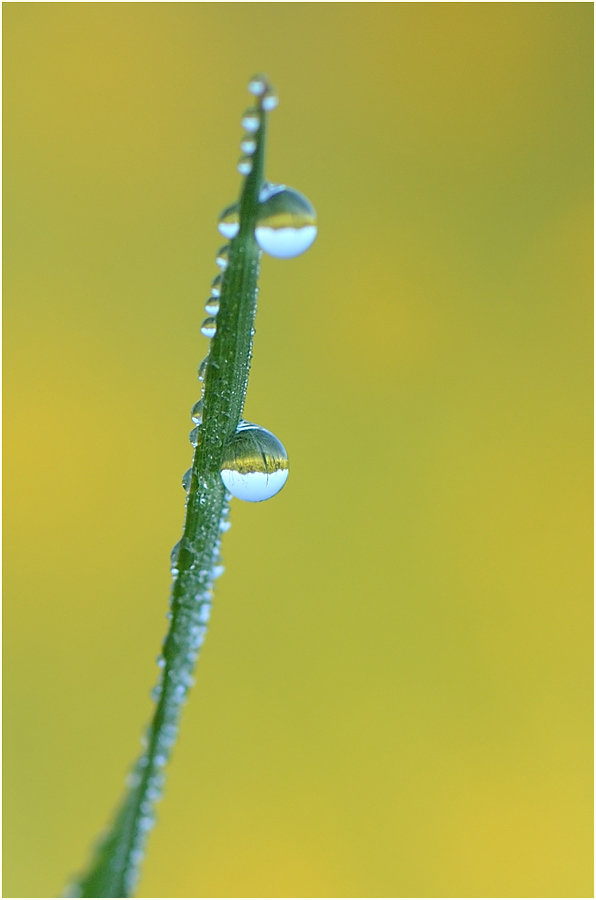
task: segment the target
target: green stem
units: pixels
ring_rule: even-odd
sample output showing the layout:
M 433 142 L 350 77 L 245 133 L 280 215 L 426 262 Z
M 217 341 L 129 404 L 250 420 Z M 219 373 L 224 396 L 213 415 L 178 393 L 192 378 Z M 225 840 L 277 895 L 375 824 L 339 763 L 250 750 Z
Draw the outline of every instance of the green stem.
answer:
M 163 789 L 165 767 L 176 739 L 180 717 L 200 647 L 204 639 L 219 559 L 223 521 L 227 513 L 228 499 L 220 475 L 225 444 L 235 432 L 242 414 L 248 381 L 255 317 L 260 251 L 254 237 L 260 190 L 263 184 L 266 114 L 258 103 L 260 126 L 255 136 L 256 144 L 251 173 L 246 176 L 240 196 L 240 229 L 230 246 L 228 266 L 224 273 L 216 333 L 212 340 L 206 369 L 203 416 L 193 463 L 182 538 L 173 553 L 173 581 L 171 595 L 171 624 L 163 646 L 163 671 L 155 713 L 146 733 L 146 748 L 128 779 L 128 789 L 112 827 L 100 844 L 88 872 L 69 891 L 69 896 L 90 897 L 131 897 L 136 884 L 148 834 L 154 822 L 154 806 Z

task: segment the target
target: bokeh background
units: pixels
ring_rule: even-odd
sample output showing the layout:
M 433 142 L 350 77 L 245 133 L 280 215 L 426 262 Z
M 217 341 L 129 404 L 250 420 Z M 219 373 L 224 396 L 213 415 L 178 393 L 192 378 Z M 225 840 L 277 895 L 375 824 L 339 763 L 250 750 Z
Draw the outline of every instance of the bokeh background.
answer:
M 312 250 L 294 261 L 264 260 L 247 416 L 277 433 L 291 452 L 291 477 L 280 496 L 257 507 L 236 501 L 214 613 L 139 889 L 142 897 L 591 897 L 590 482 L 591 448 L 591 3 L 135 3 L 10 3 L 4 5 L 5 223 L 5 897 L 53 896 L 78 869 L 114 806 L 147 718 L 167 605 L 170 549 L 180 535 L 184 498 L 179 479 L 191 460 L 189 407 L 199 397 L 195 369 L 208 347 L 199 330 L 218 245 L 216 214 L 237 195 L 240 178 L 235 171 L 248 76 L 267 71 L 282 99 L 270 122 L 268 176 L 303 190 L 319 210 L 320 234 Z

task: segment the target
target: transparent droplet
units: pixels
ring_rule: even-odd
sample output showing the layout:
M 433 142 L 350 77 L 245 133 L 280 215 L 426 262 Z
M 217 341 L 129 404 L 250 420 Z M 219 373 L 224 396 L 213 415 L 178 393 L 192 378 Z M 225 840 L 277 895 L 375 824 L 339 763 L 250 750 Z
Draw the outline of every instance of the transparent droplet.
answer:
M 229 492 L 237 498 L 251 502 L 259 502 L 274 496 L 285 484 L 288 474 L 288 457 L 285 449 L 275 435 L 260 426 L 243 421 L 233 437 L 224 448 L 224 458 L 221 470 L 222 481 Z
M 237 165 L 237 170 L 240 174 L 244 175 L 248 175 L 252 170 L 253 163 L 250 156 L 242 156 L 239 161 Z
M 295 190 L 281 185 L 267 185 L 260 193 L 260 204 L 255 231 L 255 237 L 260 247 L 269 254 L 278 258 L 292 258 L 302 253 L 312 245 L 317 233 L 316 212 L 306 197 Z
M 254 109 L 249 109 L 244 114 L 241 120 L 242 127 L 247 131 L 254 134 L 260 128 L 260 119 L 258 111 Z
M 270 93 L 263 97 L 261 104 L 262 108 L 266 111 L 270 111 L 274 109 L 278 106 L 279 102 L 278 96 L 273 93 Z
M 189 436 L 189 440 L 192 446 L 196 448 L 199 442 L 199 425 L 190 431 Z
M 248 86 L 248 91 L 255 96 L 260 96 L 265 93 L 268 85 L 267 78 L 261 74 L 257 74 L 250 79 Z
M 203 410 L 204 402 L 202 398 L 194 404 L 191 410 L 191 420 L 197 425 L 201 424 L 203 416 Z
M 216 319 L 212 317 L 207 317 L 203 322 L 201 328 L 201 333 L 205 336 L 209 338 L 213 338 L 216 332 L 217 328 L 216 323 Z
M 229 246 L 230 245 L 226 244 L 219 249 L 216 256 L 216 263 L 219 268 L 223 271 L 227 268 L 229 261 Z
M 220 307 L 220 301 L 218 297 L 211 297 L 207 302 L 204 307 L 205 311 L 211 316 L 216 316 L 219 311 Z
M 256 142 L 253 137 L 247 136 L 241 141 L 240 148 L 244 154 L 251 155 L 255 153 L 256 147 Z
M 225 567 L 222 565 L 217 565 L 213 567 L 212 571 L 212 575 L 213 579 L 217 579 L 223 575 L 225 571 Z
M 187 493 L 190 488 L 192 477 L 192 468 L 190 468 L 182 475 L 182 486 Z
M 205 379 L 208 362 L 209 357 L 207 355 L 201 362 L 198 368 L 198 378 L 200 382 L 203 382 Z
M 219 297 L 221 294 L 222 285 L 223 281 L 223 275 L 219 274 L 213 279 L 211 287 L 211 293 L 213 297 Z
M 239 219 L 239 205 L 236 203 L 223 210 L 218 221 L 218 229 L 221 234 L 228 239 L 232 239 L 238 234 L 240 226 Z
M 231 528 L 232 526 L 232 522 L 228 519 L 223 519 L 220 521 L 220 525 L 219 527 L 221 532 L 224 533 L 228 532 Z

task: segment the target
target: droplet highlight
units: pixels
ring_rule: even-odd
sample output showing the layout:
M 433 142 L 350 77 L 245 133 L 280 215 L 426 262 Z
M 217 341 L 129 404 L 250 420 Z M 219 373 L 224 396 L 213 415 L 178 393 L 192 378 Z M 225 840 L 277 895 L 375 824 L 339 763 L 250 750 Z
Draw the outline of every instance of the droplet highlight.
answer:
M 292 258 L 302 253 L 310 247 L 315 239 L 317 232 L 316 212 L 308 199 L 298 191 L 283 185 L 267 185 L 260 193 L 261 201 L 255 229 L 255 237 L 260 247 L 271 256 L 278 258 Z
M 236 498 L 250 502 L 260 502 L 270 498 L 280 491 L 288 478 L 288 455 L 283 445 L 273 433 L 255 424 L 243 422 L 225 448 L 221 474 L 222 480 L 229 493 Z
M 218 230 L 223 236 L 229 239 L 233 239 L 238 233 L 240 228 L 239 215 L 239 205 L 235 203 L 222 211 L 218 221 Z
M 217 328 L 216 319 L 212 317 L 207 317 L 203 322 L 201 326 L 201 333 L 205 336 L 209 338 L 213 338 L 216 333 Z

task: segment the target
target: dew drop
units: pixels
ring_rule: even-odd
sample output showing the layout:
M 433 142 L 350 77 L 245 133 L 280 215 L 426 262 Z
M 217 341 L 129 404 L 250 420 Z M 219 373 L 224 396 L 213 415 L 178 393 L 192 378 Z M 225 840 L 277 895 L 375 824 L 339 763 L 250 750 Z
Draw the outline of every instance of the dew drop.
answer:
M 260 247 L 270 255 L 279 258 L 291 258 L 301 254 L 312 245 L 317 233 L 316 212 L 306 197 L 295 190 L 281 185 L 267 185 L 260 193 L 260 204 L 255 231 L 255 237 Z
M 199 430 L 200 432 L 199 426 L 197 426 L 191 430 L 189 434 L 189 440 L 192 446 L 196 448 L 199 442 Z
M 218 221 L 218 229 L 221 234 L 228 239 L 232 239 L 238 234 L 240 226 L 239 219 L 239 205 L 236 203 L 223 210 Z
M 216 263 L 220 270 L 225 271 L 228 265 L 229 261 L 229 246 L 230 245 L 226 244 L 219 249 L 216 256 Z
M 206 312 L 211 316 L 216 316 L 219 310 L 220 306 L 220 301 L 218 297 L 211 297 L 207 302 L 204 307 Z
M 241 141 L 240 148 L 244 154 L 250 155 L 254 154 L 257 145 L 255 140 L 251 136 L 247 136 Z
M 187 492 L 189 491 L 191 485 L 192 475 L 192 468 L 190 468 L 182 475 L 182 485 L 183 489 Z
M 262 427 L 243 421 L 233 437 L 224 448 L 224 459 L 221 470 L 222 481 L 229 492 L 239 499 L 251 502 L 259 502 L 274 496 L 285 484 L 288 474 L 288 457 L 285 449 L 276 436 Z
M 198 368 L 198 373 L 197 371 L 199 381 L 202 382 L 205 380 L 207 366 L 209 357 L 207 355 L 201 362 Z
M 253 165 L 252 160 L 250 156 L 242 156 L 239 161 L 237 165 L 237 170 L 240 174 L 244 175 L 248 175 L 252 170 Z
M 260 96 L 265 93 L 268 83 L 266 77 L 261 74 L 257 74 L 250 79 L 248 86 L 248 91 L 255 96 Z
M 204 402 L 202 398 L 194 404 L 191 410 L 191 420 L 197 425 L 201 424 L 203 416 L 203 410 Z
M 260 118 L 257 110 L 253 109 L 249 109 L 244 114 L 241 120 L 241 125 L 247 132 L 254 133 L 260 128 Z
M 209 338 L 213 338 L 215 334 L 217 329 L 216 320 L 212 317 L 207 317 L 203 322 L 201 328 L 201 333 L 205 336 Z
M 219 274 L 213 279 L 211 287 L 211 292 L 213 297 L 219 297 L 221 294 L 222 285 L 223 281 L 223 275 Z
M 272 93 L 270 93 L 263 97 L 261 105 L 265 111 L 270 111 L 274 109 L 278 106 L 279 102 L 278 96 Z

